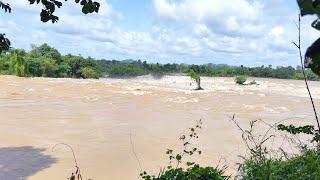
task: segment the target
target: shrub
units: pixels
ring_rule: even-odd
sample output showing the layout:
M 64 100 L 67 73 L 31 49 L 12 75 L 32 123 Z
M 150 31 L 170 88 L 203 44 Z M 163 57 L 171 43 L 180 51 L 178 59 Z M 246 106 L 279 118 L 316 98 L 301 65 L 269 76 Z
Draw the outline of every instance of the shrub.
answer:
M 272 174 L 275 170 L 276 167 L 278 163 L 278 160 L 266 159 L 263 161 L 257 161 L 257 159 L 255 159 L 249 158 L 251 159 L 246 159 L 239 167 L 239 174 L 237 177 L 237 179 L 256 180 L 265 180 L 272 179 Z
M 249 83 L 251 85 L 260 85 L 254 80 Z
M 211 167 L 203 167 L 193 162 L 185 162 L 186 168 L 179 167 L 184 161 L 185 156 L 191 156 L 197 154 L 201 155 L 201 151 L 190 143 L 198 139 L 198 131 L 202 128 L 202 124 L 201 120 L 197 122 L 196 126 L 190 129 L 190 134 L 186 135 L 182 135 L 180 138 L 183 146 L 183 150 L 179 153 L 175 154 L 173 150 L 169 149 L 166 152 L 169 158 L 169 165 L 161 170 L 157 176 L 153 175 L 149 175 L 148 173 L 144 171 L 139 175 L 145 180 L 174 180 L 172 179 L 179 180 L 220 180 L 229 179 L 229 176 L 224 176 L 224 169 L 220 169 Z
M 86 79 L 89 78 L 95 78 L 95 79 L 99 78 L 99 76 L 97 72 L 93 69 L 89 67 L 83 67 L 85 68 L 81 68 L 80 71 L 82 75 L 82 77 Z
M 270 129 L 277 127 L 278 130 L 288 132 L 293 135 L 300 134 L 300 133 L 309 135 L 313 137 L 311 142 L 319 143 L 319 132 L 311 125 L 297 127 L 292 125 L 286 126 L 282 124 L 271 125 L 264 135 L 260 136 L 256 136 L 253 130 L 257 121 L 258 120 L 250 122 L 250 129 L 242 129 L 239 124 L 235 121 L 233 116 L 232 120 L 242 132 L 242 137 L 250 153 L 249 158 L 243 157 L 244 161 L 239 164 L 238 174 L 235 179 L 256 180 L 283 180 L 291 179 L 296 180 L 315 180 L 320 178 L 320 160 L 319 147 L 315 148 L 307 148 L 307 145 L 300 146 L 302 151 L 296 155 L 290 156 L 283 151 L 282 150 L 283 155 L 279 158 L 273 157 L 264 144 L 275 135 L 269 135 Z
M 179 168 L 174 168 L 168 169 L 158 176 L 158 177 L 147 175 L 147 173 L 145 172 L 141 174 L 142 178 L 146 180 L 170 180 L 174 179 L 179 180 L 222 180 L 227 179 L 229 178 L 223 175 L 223 170 L 219 170 L 215 168 L 211 167 L 202 167 L 197 164 L 194 164 L 189 166 L 188 167 L 187 169 Z
M 235 78 L 235 82 L 240 85 L 243 85 L 246 81 L 247 80 L 246 76 L 238 76 Z
M 316 150 L 304 150 L 301 154 L 285 160 L 277 159 L 266 159 L 263 161 L 258 161 L 251 159 L 246 160 L 239 169 L 240 174 L 239 179 L 253 180 L 262 179 L 260 180 L 269 179 L 289 179 L 310 180 L 314 180 L 319 179 L 320 175 L 320 156 Z

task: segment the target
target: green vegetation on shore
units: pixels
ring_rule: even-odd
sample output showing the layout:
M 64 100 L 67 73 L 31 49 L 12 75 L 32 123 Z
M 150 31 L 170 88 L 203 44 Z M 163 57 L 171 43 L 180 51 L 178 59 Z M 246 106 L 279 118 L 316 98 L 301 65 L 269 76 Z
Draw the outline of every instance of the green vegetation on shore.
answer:
M 111 60 L 97 60 L 91 57 L 85 58 L 80 55 L 61 55 L 59 51 L 52 47 L 46 44 L 39 46 L 33 46 L 30 52 L 20 49 L 12 49 L 6 53 L 2 53 L 0 57 L 0 74 L 16 75 L 23 77 L 46 77 L 63 78 L 67 77 L 74 78 L 97 78 L 107 76 L 124 78 L 129 77 L 133 77 L 150 74 L 156 78 L 160 78 L 164 75 L 171 74 L 189 73 L 191 68 L 196 74 L 201 76 L 216 77 L 231 77 L 238 76 L 292 79 L 303 79 L 302 69 L 300 67 L 294 68 L 290 66 L 286 67 L 274 67 L 270 66 L 252 67 L 239 66 L 217 65 L 212 64 L 196 65 L 178 64 L 174 63 L 170 64 L 148 63 L 146 61 L 136 60 L 138 61 L 130 60 L 125 61 Z M 319 80 L 319 77 L 310 70 L 306 70 L 306 73 L 308 80 Z

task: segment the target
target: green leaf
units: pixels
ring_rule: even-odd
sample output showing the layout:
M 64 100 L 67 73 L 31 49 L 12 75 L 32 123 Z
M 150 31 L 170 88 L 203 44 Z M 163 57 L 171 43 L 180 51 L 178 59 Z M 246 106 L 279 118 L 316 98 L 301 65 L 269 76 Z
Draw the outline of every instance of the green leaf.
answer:
M 55 10 L 55 5 L 53 3 L 49 2 L 45 2 L 44 5 L 52 14 Z
M 29 0 L 30 4 L 34 4 L 36 0 Z
M 320 0 L 313 0 L 312 6 L 315 8 L 318 8 L 316 7 L 320 5 Z
M 176 154 L 176 158 L 179 162 L 182 158 L 182 157 L 179 153 L 177 156 Z
M 320 8 L 319 3 L 320 5 L 320 0 L 316 0 L 318 1 L 314 1 L 312 7 L 313 5 L 313 9 L 316 14 L 320 15 Z
M 95 10 L 96 13 L 98 13 L 100 6 L 100 4 L 98 2 L 94 2 Z
M 51 19 L 52 23 L 54 23 L 58 22 L 59 19 L 60 18 L 54 15 L 51 15 Z
M 41 18 L 41 21 L 44 22 L 48 22 L 50 19 L 50 15 L 46 10 L 42 10 L 40 14 Z
M 89 12 L 89 8 L 87 4 L 84 4 L 82 8 L 82 12 L 85 14 L 88 14 Z
M 83 6 L 87 3 L 86 0 L 81 0 L 80 4 Z
M 301 16 L 302 16 L 310 14 L 315 14 L 314 7 L 313 9 L 313 4 L 312 0 L 297 0 L 300 10 Z
M 58 1 L 54 1 L 54 3 L 59 9 L 62 5 L 62 3 Z

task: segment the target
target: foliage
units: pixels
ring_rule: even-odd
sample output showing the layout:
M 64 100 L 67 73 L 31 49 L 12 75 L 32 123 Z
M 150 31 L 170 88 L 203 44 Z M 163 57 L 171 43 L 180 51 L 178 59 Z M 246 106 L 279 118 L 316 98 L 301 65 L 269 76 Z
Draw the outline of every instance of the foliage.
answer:
M 197 87 L 196 90 L 202 90 L 203 88 L 201 86 L 201 79 L 199 74 L 194 71 L 194 69 L 190 68 L 188 71 L 188 76 L 191 76 L 189 77 L 197 83 Z
M 45 23 L 51 20 L 52 23 L 56 23 L 59 19 L 59 17 L 53 14 L 55 13 L 56 8 L 61 8 L 63 4 L 61 0 L 28 0 L 30 4 L 30 5 L 35 4 L 40 4 L 44 8 L 41 10 L 40 17 L 41 21 Z M 86 14 L 95 12 L 98 13 L 100 7 L 100 3 L 95 1 L 89 0 L 74 0 L 76 4 L 80 4 L 82 7 L 82 13 Z M 10 46 L 10 41 L 6 38 L 3 36 L 5 35 L 0 33 L 0 54 L 4 51 L 8 50 Z M 11 10 L 10 4 L 0 1 L 0 8 L 4 10 L 6 12 L 11 13 L 12 8 Z M 63 0 L 66 1 L 68 0 Z
M 89 67 L 83 67 L 85 68 L 81 68 L 80 71 L 83 77 L 83 78 L 87 79 L 88 78 L 93 78 L 97 79 L 98 77 L 98 73 L 93 69 Z
M 159 79 L 157 78 L 162 78 L 165 74 L 165 72 L 163 71 L 161 66 L 157 63 L 158 64 L 151 64 L 150 67 L 151 74 L 153 77 Z
M 235 78 L 235 82 L 240 85 L 244 85 L 244 83 L 245 83 L 247 79 L 246 76 L 236 76 Z
M 193 76 L 195 81 L 199 80 L 200 76 L 219 77 L 232 77 L 238 75 L 244 76 L 273 78 L 292 79 L 304 79 L 301 67 L 294 68 L 290 66 L 288 67 L 272 67 L 271 65 L 267 66 L 253 67 L 237 66 L 217 65 L 209 64 L 201 65 L 171 64 L 147 63 L 146 61 L 134 60 L 123 61 L 111 60 L 99 60 L 91 58 L 85 58 L 80 56 L 76 56 L 68 54 L 63 56 L 58 50 L 46 44 L 42 44 L 41 46 L 32 45 L 32 50 L 29 52 L 21 55 L 26 63 L 26 67 L 27 73 L 21 76 L 28 76 L 37 77 L 41 76 L 52 77 L 63 77 L 86 78 L 81 69 L 87 67 L 95 71 L 95 76 L 94 78 L 108 75 L 111 77 L 133 77 L 143 75 L 150 74 L 156 78 L 159 78 L 166 74 L 170 74 L 177 73 L 177 74 L 186 73 Z M 10 57 L 14 55 L 15 48 L 8 51 L 0 56 L 0 74 L 17 74 L 12 65 L 15 64 Z M 310 70 L 306 70 L 307 79 L 312 80 L 319 80 L 319 77 Z
M 11 61 L 12 63 L 10 64 L 11 72 L 15 72 L 15 75 L 20 76 L 20 77 L 27 76 L 28 72 L 28 65 L 24 57 L 26 53 L 24 50 L 14 50 L 13 52 L 13 56 L 11 57 Z
M 6 3 L 8 4 L 6 4 L 1 1 L 0 2 L 0 8 L 4 10 L 6 12 L 7 12 L 11 13 L 11 9 L 10 4 Z
M 59 17 L 55 15 L 54 14 L 54 13 L 57 8 L 61 8 L 63 4 L 60 0 L 28 0 L 30 4 L 30 5 L 35 4 L 41 4 L 41 5 L 43 8 L 40 14 L 41 20 L 43 22 L 47 22 L 51 20 L 52 23 L 56 23 L 59 19 Z M 80 4 L 82 7 L 82 13 L 86 14 L 95 12 L 98 13 L 100 7 L 100 3 L 95 1 L 89 0 L 75 0 L 75 3 Z M 5 11 L 11 13 L 11 9 L 10 4 L 6 3 L 6 4 L 1 1 L 0 2 L 0 8 L 4 9 Z M 66 1 L 68 0 L 63 0 Z
M 297 67 L 297 69 L 293 68 L 292 66 L 284 67 L 279 66 L 277 67 L 272 67 L 271 65 L 267 66 L 253 67 L 237 66 L 217 65 L 207 64 L 205 65 L 191 65 L 186 67 L 189 68 L 193 68 L 193 70 L 197 73 L 202 76 L 217 77 L 232 77 L 241 75 L 245 76 L 256 77 L 275 78 L 284 79 L 301 79 L 301 77 L 297 77 L 296 74 L 301 74 L 302 72 L 301 68 Z M 319 80 L 319 77 L 311 71 L 310 70 L 306 70 L 308 76 L 308 80 Z M 178 65 L 181 66 L 185 66 L 183 65 Z
M 187 135 L 183 135 L 179 138 L 183 146 L 183 150 L 179 153 L 174 153 L 174 151 L 170 149 L 167 150 L 166 153 L 169 159 L 169 165 L 161 170 L 161 171 L 157 176 L 153 175 L 150 175 L 145 171 L 140 174 L 141 177 L 146 180 L 170 180 L 174 179 L 179 180 L 197 180 L 201 179 L 210 180 L 222 180 L 230 178 L 224 175 L 224 171 L 217 168 L 209 167 L 202 167 L 194 162 L 185 162 L 186 168 L 179 167 L 184 161 L 185 156 L 190 156 L 203 153 L 190 143 L 200 138 L 198 136 L 198 132 L 202 127 L 202 121 L 197 121 L 197 122 L 195 127 L 190 128 L 190 133 Z
M 316 15 L 320 16 L 320 0 L 297 0 L 300 10 L 301 16 L 309 15 L 313 15 L 316 14 Z M 320 30 L 320 24 L 318 24 L 320 21 L 319 17 L 312 23 L 312 26 L 318 30 Z
M 289 179 L 310 180 L 314 180 L 319 179 L 320 175 L 320 157 L 316 150 L 305 150 L 299 155 L 297 155 L 288 159 L 282 160 L 284 159 L 275 159 L 267 158 L 263 161 L 258 162 L 258 161 L 251 159 L 246 160 L 239 170 L 240 174 L 239 179 L 254 180 L 279 179 Z
M 188 72 L 188 76 L 190 76 L 190 78 L 196 82 L 198 82 L 200 79 L 199 73 L 198 75 L 193 69 L 190 69 Z
M 301 126 L 295 127 L 297 126 L 291 125 L 287 126 L 282 124 L 280 124 L 277 126 L 278 130 L 285 131 L 289 133 L 294 135 L 297 134 L 304 134 L 311 135 L 312 137 L 311 143 L 315 142 L 318 143 L 320 142 L 320 136 L 319 129 L 314 129 L 316 128 L 312 125 Z
M 9 51 L 9 53 L 0 56 L 0 74 L 9 74 L 26 77 L 28 76 L 35 77 L 48 77 L 63 78 L 67 77 L 80 78 L 97 78 L 102 75 L 98 69 L 96 61 L 91 58 L 84 58 L 80 56 L 73 56 L 71 55 L 63 56 L 55 49 L 46 44 L 37 47 L 33 46 L 31 51 L 28 53 L 23 50 L 19 49 L 13 49 Z
M 311 25 L 315 28 L 315 29 L 320 30 L 320 0 L 297 0 L 300 10 L 300 12 L 301 16 L 310 15 L 317 15 L 317 19 L 313 21 Z M 314 42 L 307 50 L 305 56 L 305 67 L 310 68 L 311 68 L 313 72 L 319 75 L 320 75 L 320 38 Z
M 188 166 L 188 168 L 184 170 L 183 168 L 169 169 L 164 172 L 159 176 L 158 177 L 147 175 L 146 172 L 142 173 L 141 175 L 143 179 L 148 180 L 174 180 L 172 179 L 181 180 L 224 180 L 229 178 L 223 175 L 225 171 L 210 167 L 202 167 L 197 164 L 193 164 L 193 165 Z
M 121 64 L 112 68 L 108 73 L 109 75 L 109 77 L 122 77 L 120 78 L 127 77 L 132 77 L 144 75 L 148 74 L 146 70 L 142 67 L 137 64 L 131 63 L 130 64 L 124 63 L 126 64 Z
M 254 180 L 268 180 L 273 178 L 271 178 L 273 171 L 274 173 L 275 165 L 278 162 L 275 160 L 270 159 L 266 159 L 263 161 L 258 161 L 254 159 L 245 159 L 245 160 L 241 166 L 240 165 L 238 171 L 239 175 L 238 174 L 237 179 Z
M 320 38 L 312 44 L 307 50 L 305 56 L 305 67 L 309 68 L 318 75 L 320 75 Z
M 9 50 L 10 48 L 11 42 L 10 44 L 9 38 L 8 40 L 5 36 L 5 34 L 1 34 L 0 32 L 0 54 L 3 52 L 5 52 Z
M 300 153 L 290 157 L 286 155 L 276 158 L 271 155 L 268 150 L 264 145 L 273 135 L 269 135 L 270 129 L 273 129 L 274 125 L 270 125 L 270 128 L 265 131 L 265 134 L 258 136 L 254 135 L 253 132 L 254 126 L 257 121 L 250 122 L 250 129 L 242 129 L 235 120 L 233 115 L 232 121 L 238 126 L 242 133 L 242 137 L 250 153 L 250 157 L 242 157 L 244 161 L 239 164 L 238 173 L 235 179 L 255 180 L 282 179 L 300 179 L 307 180 L 312 179 L 317 180 L 320 176 L 320 156 L 317 149 L 308 149 L 305 147 L 302 148 Z M 314 133 L 314 127 L 310 126 L 298 127 L 289 126 L 291 127 L 286 127 L 282 125 L 278 125 L 278 129 L 288 131 L 294 134 L 301 132 L 304 132 L 310 134 Z

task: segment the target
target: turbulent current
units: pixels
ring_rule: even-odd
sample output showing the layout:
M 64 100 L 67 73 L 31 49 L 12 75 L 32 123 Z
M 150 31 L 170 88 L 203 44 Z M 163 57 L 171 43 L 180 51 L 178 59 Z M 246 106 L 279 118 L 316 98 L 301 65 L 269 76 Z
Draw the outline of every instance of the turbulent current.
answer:
M 0 179 L 27 179 L 36 180 L 49 179 L 55 180 L 68 178 L 74 169 L 74 164 L 72 154 L 68 148 L 63 146 L 52 147 L 58 143 L 66 143 L 72 146 L 85 179 L 89 178 L 98 180 L 115 179 L 124 180 L 137 179 L 141 168 L 150 172 L 157 173 L 161 167 L 167 166 L 168 159 L 165 154 L 166 148 L 179 149 L 179 136 L 184 133 L 193 125 L 196 120 L 202 119 L 204 124 L 197 145 L 202 150 L 203 154 L 193 158 L 203 165 L 213 166 L 220 165 L 229 165 L 228 173 L 234 173 L 235 163 L 239 161 L 238 155 L 244 153 L 244 144 L 241 139 L 241 133 L 229 119 L 234 114 L 240 125 L 247 127 L 251 120 L 261 119 L 268 123 L 272 123 L 284 120 L 301 123 L 313 123 L 313 113 L 306 89 L 303 81 L 270 79 L 255 79 L 259 85 L 241 86 L 235 84 L 233 78 L 201 78 L 203 91 L 192 91 L 196 86 L 188 77 L 170 76 L 155 80 L 150 77 L 142 77 L 131 79 L 101 79 L 97 80 L 34 78 L 21 78 L 10 76 L 0 76 Z M 309 82 L 318 109 L 320 101 L 320 82 Z

